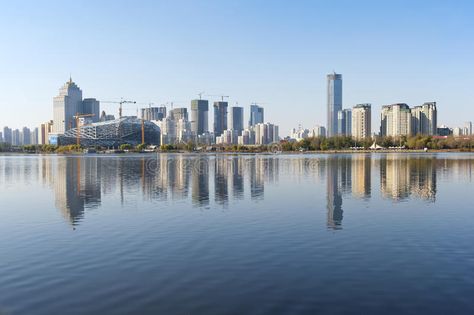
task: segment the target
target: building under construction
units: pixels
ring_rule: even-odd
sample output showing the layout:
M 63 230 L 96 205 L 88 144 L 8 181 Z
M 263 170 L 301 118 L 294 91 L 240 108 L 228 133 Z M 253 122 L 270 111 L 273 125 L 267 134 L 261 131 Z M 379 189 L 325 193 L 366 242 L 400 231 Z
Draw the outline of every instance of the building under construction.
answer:
M 81 129 L 74 128 L 67 131 L 58 137 L 58 145 L 70 145 L 75 144 L 79 141 L 82 146 L 89 147 L 93 147 L 97 146 L 104 147 L 117 147 L 123 144 L 129 144 L 134 146 L 142 143 L 142 128 L 143 126 L 144 142 L 150 145 L 160 145 L 160 128 L 152 122 L 142 120 L 132 117 L 123 117 L 119 119 L 95 123 L 78 127 Z

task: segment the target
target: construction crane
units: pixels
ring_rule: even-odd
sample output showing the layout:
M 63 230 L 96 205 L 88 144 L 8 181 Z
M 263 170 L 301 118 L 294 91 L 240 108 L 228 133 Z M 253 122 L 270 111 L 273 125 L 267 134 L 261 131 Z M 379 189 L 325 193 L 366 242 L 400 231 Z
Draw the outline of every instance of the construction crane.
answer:
M 95 116 L 95 114 L 84 114 L 76 113 L 76 115 L 72 116 L 75 118 L 76 128 L 76 143 L 79 147 L 80 145 L 80 139 L 81 129 L 79 125 L 79 120 L 80 118 L 91 117 Z
M 224 98 L 229 98 L 229 96 L 223 95 L 208 95 L 206 96 L 215 97 L 220 97 L 222 102 L 223 100 L 224 102 Z
M 115 104 L 119 104 L 119 118 L 123 117 L 122 116 L 122 105 L 125 104 L 134 104 L 138 103 L 136 101 L 132 101 L 126 100 L 121 99 L 121 101 L 102 101 L 102 103 L 108 103 Z

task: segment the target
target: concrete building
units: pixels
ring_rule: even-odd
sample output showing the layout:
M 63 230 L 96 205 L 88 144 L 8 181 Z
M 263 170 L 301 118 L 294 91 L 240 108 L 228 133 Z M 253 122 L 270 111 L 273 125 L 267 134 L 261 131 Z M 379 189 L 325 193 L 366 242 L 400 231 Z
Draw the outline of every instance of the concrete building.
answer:
M 16 129 L 12 131 L 12 142 L 11 144 L 15 146 L 17 146 L 21 145 L 20 135 L 20 131 L 17 129 Z
M 149 121 L 156 120 L 160 121 L 166 117 L 166 107 L 162 106 L 160 107 L 153 107 L 141 108 L 140 111 L 141 115 L 140 118 Z
M 422 105 L 413 107 L 411 111 L 412 116 L 411 129 L 411 134 L 414 135 L 420 134 L 425 135 L 437 135 L 437 111 L 436 102 L 427 102 Z
M 465 123 L 465 127 L 464 128 L 466 132 L 466 135 L 470 135 L 469 136 L 473 135 L 473 130 L 472 121 L 471 123 L 470 121 Z
M 53 133 L 53 122 L 51 119 L 51 121 L 41 124 L 38 131 L 38 144 L 42 145 L 49 144 L 49 134 Z
M 161 145 L 166 144 L 175 144 L 177 136 L 176 131 L 176 124 L 175 120 L 170 117 L 165 117 L 160 120 L 155 120 L 152 122 L 156 122 L 160 128 L 161 132 L 161 142 L 160 140 Z
M 337 135 L 338 129 L 337 131 L 338 121 L 337 115 L 338 111 L 342 110 L 342 75 L 334 73 L 332 74 L 328 74 L 327 77 L 327 133 L 329 137 Z
M 326 128 L 323 126 L 316 125 L 312 130 L 311 129 L 309 136 L 312 137 L 326 137 Z M 352 128 L 352 124 L 351 123 L 351 128 Z M 351 134 L 352 132 L 352 130 L 351 129 Z
M 228 119 L 228 129 L 236 131 L 239 135 L 240 135 L 244 128 L 244 122 L 243 124 L 244 115 L 244 111 L 243 107 L 239 107 L 235 106 L 231 107 L 229 112 Z
M 411 133 L 412 116 L 411 111 L 408 105 L 403 103 L 397 103 L 399 104 L 388 105 L 382 106 L 381 119 L 381 123 L 380 136 L 390 136 L 394 137 L 405 136 L 409 136 Z
M 265 122 L 264 121 L 264 108 L 254 103 L 255 104 L 251 104 L 250 109 L 249 127 L 251 127 L 257 124 Z
M 176 108 L 169 111 L 169 116 L 176 121 L 183 119 L 187 121 L 189 121 L 187 108 Z
M 89 118 L 94 123 L 99 121 L 100 119 L 100 102 L 94 98 L 85 98 L 82 102 L 82 109 L 80 113 L 83 114 L 92 114 L 93 116 Z
M 6 126 L 3 129 L 3 141 L 6 143 L 12 144 L 12 129 Z
M 21 132 L 20 135 L 20 145 L 27 145 L 31 144 L 31 130 L 27 127 L 23 127 Z
M 208 109 L 209 111 L 208 102 L 209 101 L 200 99 L 198 100 L 191 100 L 191 130 L 194 135 L 200 135 L 209 131 L 208 126 Z
M 220 101 L 218 101 L 213 103 L 214 111 L 214 133 L 217 137 L 218 136 L 222 135 L 223 131 L 227 129 L 227 118 L 228 102 Z
M 343 136 L 350 136 L 352 132 L 352 113 L 351 109 L 345 109 L 338 111 L 337 115 L 338 123 L 337 128 L 338 126 L 338 135 Z
M 367 138 L 371 136 L 371 104 L 359 104 L 354 106 L 352 110 L 352 136 L 356 139 L 362 139 Z
M 258 145 L 264 145 L 276 142 L 279 142 L 279 130 L 278 126 L 270 123 L 262 123 L 255 125 L 255 144 Z
M 60 88 L 59 93 L 53 100 L 53 109 L 54 131 L 55 133 L 62 134 L 66 131 L 72 128 L 75 128 L 75 121 L 74 117 L 77 113 L 81 113 L 82 109 L 82 90 L 71 79 L 67 82 Z
M 31 129 L 30 136 L 30 144 L 34 145 L 38 145 L 38 142 L 39 128 L 37 127 L 32 130 Z

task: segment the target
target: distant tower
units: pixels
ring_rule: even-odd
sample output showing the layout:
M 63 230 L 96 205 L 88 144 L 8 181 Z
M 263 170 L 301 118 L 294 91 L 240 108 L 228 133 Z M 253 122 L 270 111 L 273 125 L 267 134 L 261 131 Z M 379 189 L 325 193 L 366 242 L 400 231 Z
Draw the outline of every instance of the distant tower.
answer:
M 228 102 L 220 101 L 216 102 L 215 101 L 213 105 L 214 109 L 214 133 L 216 136 L 220 136 L 223 132 L 223 131 L 227 129 L 227 116 Z
M 337 135 L 338 117 L 338 111 L 342 110 L 342 75 L 334 73 L 332 74 L 328 74 L 327 77 L 327 136 L 330 137 Z
M 251 127 L 255 125 L 260 123 L 264 123 L 264 108 L 259 106 L 256 104 L 252 104 L 250 107 L 250 114 L 249 123 L 249 127 Z
M 240 135 L 244 128 L 243 123 L 243 111 L 244 111 L 243 107 L 239 107 L 235 106 L 230 108 L 228 120 L 228 129 L 236 131 L 239 135 Z
M 58 96 L 54 97 L 53 102 L 54 132 L 62 134 L 69 129 L 75 128 L 75 122 L 74 115 L 82 112 L 82 90 L 71 79 L 67 82 L 60 88 Z
M 208 100 L 197 99 L 191 101 L 191 131 L 196 135 L 200 135 L 209 131 L 208 126 L 208 111 L 209 109 Z

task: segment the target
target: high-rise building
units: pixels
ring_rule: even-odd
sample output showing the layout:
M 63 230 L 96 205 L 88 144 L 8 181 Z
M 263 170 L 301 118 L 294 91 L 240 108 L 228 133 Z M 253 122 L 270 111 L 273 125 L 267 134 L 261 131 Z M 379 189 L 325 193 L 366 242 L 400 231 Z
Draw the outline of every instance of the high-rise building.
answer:
M 352 113 L 351 109 L 345 109 L 338 111 L 337 115 L 338 121 L 338 135 L 345 136 L 350 136 L 352 131 Z
M 228 119 L 228 129 L 236 131 L 240 135 L 244 128 L 243 119 L 244 115 L 244 111 L 243 107 L 239 107 L 235 106 L 230 108 Z
M 279 140 L 279 127 L 276 125 L 269 123 L 260 123 L 254 126 L 255 136 L 255 144 L 260 145 L 264 145 L 276 142 L 280 141 Z
M 227 115 L 228 103 L 223 101 L 217 101 L 219 102 L 214 102 L 213 106 L 214 108 L 214 133 L 216 136 L 220 136 L 223 132 L 223 131 L 227 129 Z
M 362 139 L 367 138 L 371 136 L 371 104 L 359 104 L 354 106 L 352 110 L 352 136 L 356 139 Z
M 6 143 L 12 144 L 12 129 L 11 129 L 6 126 L 3 129 L 3 141 Z
M 54 130 L 55 133 L 62 134 L 66 131 L 72 128 L 76 128 L 74 116 L 78 113 L 82 113 L 82 90 L 71 79 L 67 82 L 60 88 L 58 96 L 54 97 L 53 102 L 53 108 Z
M 31 144 L 31 132 L 29 128 L 25 127 L 23 127 L 21 133 L 20 140 L 20 144 L 23 145 L 27 145 Z
M 191 131 L 196 135 L 200 135 L 209 131 L 208 126 L 208 111 L 209 109 L 208 104 L 208 100 L 197 99 L 191 101 Z
M 49 134 L 53 132 L 53 122 L 52 120 L 41 124 L 38 131 L 38 144 L 42 145 L 49 144 Z
M 169 111 L 169 116 L 176 121 L 183 119 L 187 121 L 188 121 L 188 113 L 187 108 L 176 108 Z
M 259 123 L 263 123 L 264 121 L 264 108 L 256 104 L 251 104 L 250 109 L 249 127 L 251 127 Z
M 472 122 L 468 121 L 470 122 L 466 122 L 465 125 L 466 135 L 470 135 L 469 136 L 473 135 L 473 129 Z
M 15 146 L 17 146 L 21 145 L 20 135 L 20 131 L 17 129 L 16 129 L 12 131 L 12 140 L 11 144 Z
M 411 110 L 412 116 L 411 129 L 412 127 L 411 134 L 414 135 L 420 134 L 425 135 L 436 135 L 437 131 L 437 111 L 436 102 L 427 102 L 422 105 L 416 106 Z
M 409 136 L 412 132 L 412 114 L 410 109 L 408 105 L 403 103 L 397 103 L 399 104 L 388 105 L 382 106 L 381 119 L 381 126 L 380 135 L 383 136 L 399 137 L 400 136 Z
M 162 106 L 160 107 L 154 107 L 142 108 L 141 111 L 141 118 L 148 121 L 154 120 L 158 120 L 160 121 L 164 118 L 166 117 L 166 107 Z
M 327 77 L 327 135 L 330 137 L 337 135 L 338 118 L 337 115 L 338 111 L 342 110 L 342 75 L 334 73 L 332 74 L 328 74 Z
M 90 114 L 94 115 L 89 119 L 94 123 L 99 121 L 100 119 L 100 102 L 94 98 L 85 98 L 82 102 L 82 109 L 80 113 L 83 114 Z
M 35 145 L 39 144 L 38 143 L 38 137 L 39 131 L 38 127 L 37 127 L 32 130 L 31 129 L 30 138 L 30 144 Z

